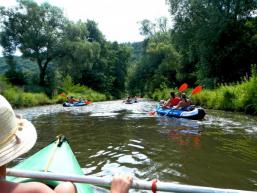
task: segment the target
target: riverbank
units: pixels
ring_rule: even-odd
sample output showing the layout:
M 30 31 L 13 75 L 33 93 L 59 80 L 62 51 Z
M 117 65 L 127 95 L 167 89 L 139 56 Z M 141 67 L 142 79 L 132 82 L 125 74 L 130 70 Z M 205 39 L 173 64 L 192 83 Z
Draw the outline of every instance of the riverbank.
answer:
M 194 104 L 201 106 L 205 108 L 219 110 L 232 111 L 243 112 L 247 114 L 256 115 L 257 113 L 257 72 L 253 68 L 251 77 L 249 79 L 245 78 L 240 82 L 228 85 L 227 84 L 221 85 L 217 88 L 212 90 L 204 88 L 200 93 L 196 94 L 191 94 L 192 89 L 188 89 L 184 91 L 188 94 L 193 101 Z M 165 88 L 161 90 L 156 90 L 151 96 L 152 99 L 157 100 L 165 99 L 169 98 L 169 94 L 171 91 L 178 92 L 174 89 Z
M 92 101 L 96 102 L 97 101 L 103 101 L 107 100 L 107 96 L 101 93 L 95 91 L 87 87 L 79 85 L 76 85 L 69 83 L 64 84 L 63 88 L 59 89 L 63 92 L 59 93 L 57 91 L 50 97 L 45 94 L 46 93 L 40 92 L 27 92 L 23 90 L 25 89 L 15 86 L 14 86 L 7 82 L 4 77 L 0 77 L 0 94 L 6 97 L 8 101 L 12 104 L 13 107 L 18 108 L 25 107 L 29 107 L 45 105 L 54 104 L 58 104 L 62 103 L 67 100 L 67 96 L 73 96 L 76 98 L 86 99 Z
M 212 90 L 208 89 L 204 89 L 200 92 L 196 94 L 191 94 L 192 89 L 187 89 L 182 92 L 186 92 L 190 97 L 195 105 L 201 106 L 205 108 L 219 110 L 232 111 L 243 112 L 247 114 L 256 115 L 257 113 L 257 74 L 255 69 L 253 68 L 251 77 L 249 79 L 245 78 L 240 82 L 233 84 L 228 85 L 224 84 L 217 88 Z M 72 84 L 72 81 L 67 81 L 61 89 L 55 93 L 53 95 L 51 98 L 44 93 L 25 92 L 22 88 L 16 87 L 10 84 L 3 78 L 0 77 L 0 94 L 4 95 L 10 102 L 13 106 L 17 108 L 24 107 L 29 107 L 52 104 L 58 104 L 62 103 L 66 100 L 67 96 L 73 96 L 79 98 L 90 100 L 94 102 L 101 101 L 105 101 L 110 98 L 103 94 L 95 91 L 85 86 L 77 85 Z M 177 92 L 177 89 L 165 88 L 160 90 L 156 90 L 153 94 L 148 97 L 157 101 L 169 98 L 169 93 L 172 91 Z M 60 94 L 60 90 L 62 91 Z

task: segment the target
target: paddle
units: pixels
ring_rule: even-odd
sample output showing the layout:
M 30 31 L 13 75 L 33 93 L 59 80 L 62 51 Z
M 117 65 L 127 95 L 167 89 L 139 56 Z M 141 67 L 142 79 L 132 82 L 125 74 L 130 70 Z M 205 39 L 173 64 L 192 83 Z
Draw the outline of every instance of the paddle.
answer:
M 188 88 L 188 84 L 186 83 L 185 83 L 181 85 L 178 90 L 180 92 L 182 92 Z
M 133 184 L 132 182 L 131 188 L 137 189 L 148 190 L 156 190 L 153 192 L 160 191 L 170 192 L 187 193 L 198 193 L 202 192 L 209 193 L 238 193 L 242 192 L 247 193 L 254 193 L 254 191 L 246 191 L 230 189 L 226 189 L 207 187 L 200 186 L 184 185 L 176 183 L 163 182 L 157 181 L 150 182 L 150 181 L 139 180 L 133 179 Z M 17 169 L 13 169 L 7 168 L 7 175 L 27 178 L 42 179 L 46 180 L 67 181 L 81 183 L 86 183 L 106 186 L 110 187 L 112 180 L 111 178 L 99 177 L 79 175 L 72 174 L 54 173 L 34 171 L 21 170 Z
M 199 85 L 192 90 L 192 95 L 195 94 L 197 94 L 201 92 L 202 88 L 202 87 L 203 86 Z
M 66 98 L 67 96 L 64 92 L 59 95 Z
M 89 105 L 92 104 L 92 101 L 85 101 L 85 104 Z

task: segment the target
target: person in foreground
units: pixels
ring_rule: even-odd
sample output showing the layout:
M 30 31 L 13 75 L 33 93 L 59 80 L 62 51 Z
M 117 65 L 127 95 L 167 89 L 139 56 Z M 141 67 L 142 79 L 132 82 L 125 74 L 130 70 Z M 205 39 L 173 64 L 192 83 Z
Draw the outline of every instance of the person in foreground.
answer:
M 25 119 L 23 119 L 19 116 L 16 116 L 11 106 L 7 100 L 0 94 L 0 192 L 3 193 L 76 193 L 76 188 L 74 184 L 70 182 L 64 182 L 59 185 L 53 190 L 45 184 L 38 182 L 16 183 L 6 181 L 6 170 L 7 164 L 16 158 L 30 150 L 36 142 L 37 136 L 36 130 L 32 123 Z M 132 176 L 115 176 L 113 179 L 111 189 L 111 193 L 127 193 L 132 183 Z

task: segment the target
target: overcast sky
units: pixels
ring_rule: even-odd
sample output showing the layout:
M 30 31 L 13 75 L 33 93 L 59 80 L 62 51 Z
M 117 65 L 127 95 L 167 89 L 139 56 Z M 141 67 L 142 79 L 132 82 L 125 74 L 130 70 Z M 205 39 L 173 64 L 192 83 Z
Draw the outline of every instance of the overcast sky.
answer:
M 148 19 L 153 22 L 160 17 L 165 17 L 170 18 L 168 11 L 168 7 L 165 3 L 165 0 L 47 0 L 35 0 L 36 2 L 41 3 L 46 1 L 53 5 L 57 6 L 63 9 L 65 16 L 74 21 L 76 21 L 80 19 L 84 21 L 88 19 L 93 20 L 97 23 L 99 28 L 105 36 L 107 40 L 112 41 L 118 41 L 119 43 L 126 42 L 142 41 L 145 38 L 139 34 L 139 26 L 138 22 L 144 19 Z M 12 6 L 16 4 L 16 0 L 0 0 L 0 6 Z

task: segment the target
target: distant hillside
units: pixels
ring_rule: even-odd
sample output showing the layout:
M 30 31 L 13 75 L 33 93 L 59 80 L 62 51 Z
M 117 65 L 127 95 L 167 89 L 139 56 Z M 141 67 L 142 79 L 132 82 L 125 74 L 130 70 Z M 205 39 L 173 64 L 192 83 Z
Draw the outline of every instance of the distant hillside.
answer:
M 21 71 L 22 72 L 27 73 L 27 72 L 32 74 L 36 73 L 40 72 L 39 71 L 38 67 L 36 63 L 31 61 L 32 60 L 21 58 L 23 57 L 14 56 L 16 57 L 14 57 L 17 64 L 17 71 Z M 5 61 L 4 57 L 0 57 L 0 74 L 4 74 L 9 68 L 9 67 Z

